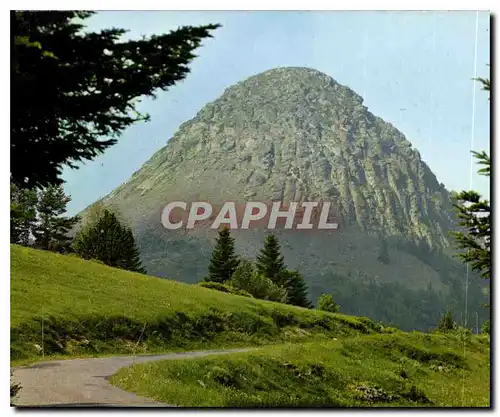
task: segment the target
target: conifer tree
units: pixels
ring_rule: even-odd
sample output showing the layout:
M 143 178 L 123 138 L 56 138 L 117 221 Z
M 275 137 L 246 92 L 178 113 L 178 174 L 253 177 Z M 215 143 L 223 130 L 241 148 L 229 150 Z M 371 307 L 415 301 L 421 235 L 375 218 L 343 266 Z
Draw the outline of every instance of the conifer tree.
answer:
M 81 230 L 76 236 L 74 246 L 76 252 L 85 259 L 95 259 L 101 261 L 107 265 L 136 272 L 146 273 L 141 264 L 139 251 L 136 245 L 132 232 L 130 228 L 121 224 L 116 215 L 107 209 L 105 209 L 101 217 L 93 224 Z
M 489 201 L 481 198 L 480 194 L 471 190 L 469 191 L 462 191 L 455 196 L 456 202 L 454 205 L 462 230 L 453 232 L 452 233 L 460 249 L 466 250 L 457 255 L 466 263 L 470 264 L 473 270 L 479 272 L 482 278 L 491 279 L 491 209 Z M 482 168 L 477 172 L 482 175 L 490 177 L 491 173 L 491 161 L 489 156 L 485 151 L 479 152 L 471 151 L 478 161 Z M 490 92 L 490 80 L 486 78 L 480 78 L 476 79 L 483 84 L 483 90 Z
M 232 276 L 239 264 L 239 260 L 235 253 L 234 246 L 234 239 L 231 235 L 229 228 L 225 227 L 219 231 L 215 247 L 213 250 L 209 266 L 209 275 L 205 280 L 207 281 L 223 283 L 231 279 Z
M 287 303 L 298 306 L 308 308 L 312 308 L 312 304 L 308 298 L 308 290 L 307 285 L 304 278 L 302 274 L 297 271 L 293 270 L 287 270 L 280 273 L 284 283 L 283 287 L 284 287 L 287 293 Z
M 463 191 L 455 196 L 457 202 L 454 206 L 462 230 L 453 232 L 452 233 L 459 248 L 466 250 L 457 255 L 466 263 L 469 263 L 474 271 L 480 272 L 481 277 L 487 279 L 491 278 L 491 210 L 489 201 L 482 199 L 478 192 L 472 191 Z M 484 152 L 472 152 L 484 167 L 478 172 L 483 175 L 490 176 L 490 157 Z
M 284 282 L 282 274 L 286 269 L 284 262 L 284 257 L 281 253 L 281 248 L 278 240 L 274 234 L 270 234 L 265 239 L 264 246 L 257 257 L 256 264 L 257 272 L 269 278 L 277 285 L 282 286 Z
M 97 220 L 103 216 L 104 213 L 107 208 L 101 201 L 97 201 L 85 210 L 85 213 L 80 222 L 82 228 L 85 228 L 91 226 L 96 223 Z
M 65 194 L 62 184 L 57 186 L 49 186 L 39 192 L 37 206 L 38 221 L 33 233 L 35 240 L 34 246 L 40 249 L 64 252 L 70 251 L 72 239 L 67 235 L 71 229 L 79 220 L 77 216 L 69 218 L 64 216 L 67 205 L 72 199 Z

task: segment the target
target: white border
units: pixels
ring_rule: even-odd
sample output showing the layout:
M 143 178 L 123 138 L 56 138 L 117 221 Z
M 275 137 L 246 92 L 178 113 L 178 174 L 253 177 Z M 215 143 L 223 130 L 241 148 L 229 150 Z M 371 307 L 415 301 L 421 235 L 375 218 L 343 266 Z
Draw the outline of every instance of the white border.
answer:
M 473 10 L 490 10 L 495 14 L 496 9 L 494 1 L 488 0 L 465 1 L 461 0 L 449 1 L 424 0 L 416 1 L 382 1 L 374 2 L 355 0 L 343 3 L 326 0 L 310 0 L 306 2 L 258 0 L 250 1 L 231 1 L 213 0 L 209 2 L 186 0 L 179 2 L 167 2 L 155 0 L 142 0 L 138 2 L 121 0 L 95 1 L 46 1 L 42 4 L 38 1 L 18 1 L 5 1 L 9 7 L 1 16 L 2 40 L 4 44 L 4 55 L 10 50 L 9 38 L 9 9 L 75 9 L 98 10 Z M 9 232 L 8 213 L 7 214 L 9 188 L 7 168 L 9 164 L 9 146 L 7 142 L 9 121 L 10 90 L 8 66 L 4 64 L 0 67 L 3 73 L 2 80 L 2 100 L 3 108 L 1 112 L 2 121 L 1 125 L 4 130 L 2 145 L 4 151 L 0 153 L 1 165 L 5 170 L 1 184 L 1 195 L 5 198 L 1 216 L 2 233 L 1 264 L 4 269 L 0 281 L 2 288 L 1 292 L 3 299 L 1 304 L 3 312 L 1 316 L 4 337 L 9 334 L 10 323 L 10 272 L 8 268 L 10 264 L 9 254 L 10 250 L 8 239 Z M 8 408 L 7 390 L 9 370 L 9 345 L 5 341 L 2 345 L 2 368 L 0 372 L 2 384 L 0 388 L 3 398 L 2 407 L 6 414 L 14 414 L 14 409 Z M 79 411 L 84 414 L 107 415 L 108 411 Z M 132 411 L 131 415 L 147 415 L 142 411 Z M 406 415 L 409 411 L 394 411 L 390 413 Z M 38 411 L 37 415 L 49 415 L 50 411 Z M 498 386 L 494 383 L 495 391 L 495 398 L 498 398 Z M 197 412 L 184 411 L 185 415 L 193 415 Z M 272 415 L 272 411 L 262 411 L 259 413 Z M 241 411 L 238 415 L 247 415 L 249 411 Z M 494 258 L 499 250 L 495 243 Z M 59 411 L 64 416 L 72 411 Z M 497 146 L 494 142 L 494 153 L 497 154 Z M 468 414 L 475 414 L 480 412 L 464 412 Z M 495 285 L 495 296 L 497 292 L 497 285 Z M 335 411 L 335 413 L 344 413 L 344 411 Z M 166 410 L 156 410 L 164 413 Z M 299 414 L 306 413 L 298 411 Z M 496 207 L 494 217 L 496 217 Z

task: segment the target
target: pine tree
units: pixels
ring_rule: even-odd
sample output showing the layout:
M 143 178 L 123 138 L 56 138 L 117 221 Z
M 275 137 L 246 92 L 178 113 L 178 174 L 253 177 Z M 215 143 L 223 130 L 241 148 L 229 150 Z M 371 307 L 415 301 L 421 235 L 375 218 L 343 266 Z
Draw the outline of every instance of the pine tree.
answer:
M 81 227 L 83 228 L 90 227 L 96 223 L 104 214 L 107 208 L 101 201 L 97 201 L 85 210 L 85 214 L 81 220 Z
M 284 287 L 287 293 L 287 303 L 298 306 L 308 308 L 312 308 L 312 304 L 308 298 L 308 290 L 307 285 L 304 278 L 298 271 L 292 270 L 281 271 L 281 276 L 284 283 L 283 287 Z
M 454 204 L 462 231 L 452 232 L 460 249 L 466 250 L 458 255 L 464 262 L 472 265 L 472 270 L 480 272 L 482 278 L 491 279 L 491 208 L 488 200 L 482 200 L 480 194 L 474 191 L 462 191 L 456 197 L 456 204 Z M 472 153 L 483 167 L 477 172 L 481 175 L 490 177 L 491 171 L 491 161 L 489 156 L 484 152 L 478 152 L 472 151 Z M 483 90 L 490 92 L 490 80 L 485 78 L 476 79 L 483 84 Z
M 101 261 L 107 265 L 136 272 L 146 273 L 141 264 L 139 251 L 135 243 L 131 229 L 121 224 L 116 215 L 105 208 L 103 215 L 93 224 L 81 230 L 75 238 L 74 246 L 76 253 L 85 259 L 95 259 Z
M 139 250 L 135 243 L 134 237 L 132 232 L 130 228 L 124 227 L 123 229 L 122 250 L 122 254 L 121 258 L 117 262 L 118 267 L 126 270 L 138 272 L 146 274 L 146 270 L 142 266 Z
M 480 195 L 474 191 L 462 191 L 455 196 L 457 202 L 454 205 L 459 221 L 459 225 L 463 229 L 460 231 L 452 232 L 453 237 L 454 236 L 459 248 L 466 251 L 457 255 L 466 263 L 471 263 L 472 270 L 480 272 L 482 278 L 491 279 L 491 212 L 490 203 L 486 200 L 482 200 Z M 480 153 L 473 152 L 480 164 L 486 166 L 479 171 L 480 174 L 490 176 L 490 157 L 484 152 Z
M 215 247 L 213 250 L 209 266 L 209 275 L 206 279 L 206 281 L 217 282 L 223 283 L 231 279 L 232 276 L 239 264 L 238 258 L 235 254 L 234 245 L 234 239 L 231 235 L 230 231 L 227 227 L 223 227 L 219 232 Z
M 24 188 L 61 184 L 61 171 L 64 166 L 77 167 L 76 163 L 92 159 L 114 144 L 123 131 L 136 122 L 148 120 L 148 115 L 137 112 L 136 107 L 141 97 L 155 97 L 156 92 L 165 91 L 186 77 L 190 70 L 188 66 L 196 56 L 194 52 L 218 25 L 190 26 L 181 27 L 169 33 L 133 40 L 123 40 L 126 29 L 114 28 L 93 32 L 85 28 L 85 21 L 96 12 L 67 10 L 63 11 L 11 11 L 11 38 L 12 42 L 11 81 L 13 96 L 11 107 L 11 181 Z
M 79 221 L 79 217 L 72 217 L 70 218 L 62 216 L 66 213 L 67 204 L 72 200 L 64 192 L 62 185 L 56 186 L 49 186 L 39 192 L 37 205 L 38 221 L 33 233 L 35 240 L 34 246 L 40 249 L 64 252 L 70 251 L 72 239 L 67 234 L 75 224 Z
M 10 189 L 11 193 L 10 214 L 10 242 L 16 244 L 27 246 L 30 245 L 33 236 L 33 232 L 36 222 L 36 208 L 38 197 L 36 190 L 25 189 L 21 189 L 12 183 Z
M 284 257 L 281 253 L 281 248 L 277 238 L 274 234 L 270 234 L 265 239 L 264 246 L 257 257 L 256 267 L 258 273 L 270 278 L 276 285 L 282 286 L 284 282 L 283 279 L 282 274 L 286 269 L 284 262 Z

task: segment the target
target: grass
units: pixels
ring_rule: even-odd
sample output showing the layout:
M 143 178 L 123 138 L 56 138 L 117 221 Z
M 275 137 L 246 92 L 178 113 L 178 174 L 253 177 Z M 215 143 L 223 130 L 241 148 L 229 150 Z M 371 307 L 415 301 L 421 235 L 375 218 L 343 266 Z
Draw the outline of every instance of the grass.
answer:
M 218 291 L 112 268 L 98 263 L 15 245 L 11 245 L 11 361 L 16 364 L 51 358 L 99 356 L 112 354 L 153 353 L 163 351 L 190 350 L 220 347 L 258 346 L 275 343 L 318 340 L 389 331 L 366 318 L 327 313 L 227 294 Z
M 463 343 L 457 336 L 436 334 L 408 333 L 380 326 L 367 318 L 321 312 L 224 293 L 214 290 L 129 272 L 73 257 L 11 245 L 11 364 L 20 365 L 43 359 L 98 356 L 236 347 L 261 347 L 249 352 L 203 358 L 154 362 L 120 370 L 112 379 L 113 383 L 125 389 L 171 404 L 184 406 L 259 407 L 394 407 L 420 406 L 431 407 L 489 407 L 489 339 L 474 335 L 467 340 L 466 359 L 462 356 Z
M 191 359 L 159 361 L 121 369 L 111 380 L 114 385 L 168 404 L 190 407 L 488 407 L 490 403 L 489 343 L 483 337 L 474 337 L 468 342 L 466 360 L 462 356 L 463 342 L 453 336 L 398 332 L 391 334 L 378 334 L 335 341 L 282 345 L 262 348 L 251 352 Z

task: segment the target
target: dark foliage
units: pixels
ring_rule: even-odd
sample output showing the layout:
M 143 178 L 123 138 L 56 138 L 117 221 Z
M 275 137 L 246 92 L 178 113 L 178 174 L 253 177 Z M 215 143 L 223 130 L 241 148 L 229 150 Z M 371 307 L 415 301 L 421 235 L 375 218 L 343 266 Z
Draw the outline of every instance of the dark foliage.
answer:
M 257 256 L 256 265 L 257 272 L 269 278 L 277 285 L 283 286 L 284 282 L 282 273 L 287 269 L 284 263 L 284 257 L 281 253 L 281 248 L 277 238 L 274 234 L 270 234 L 265 238 L 264 247 L 262 248 Z
M 92 16 L 94 11 L 11 11 L 11 88 L 13 92 L 11 102 L 11 181 L 24 188 L 61 184 L 61 168 L 66 165 L 76 168 L 75 162 L 93 159 L 114 143 L 124 130 L 135 122 L 148 120 L 148 116 L 135 111 L 138 99 L 146 96 L 155 97 L 155 92 L 167 89 L 186 77 L 189 72 L 188 64 L 195 58 L 194 52 L 218 25 L 209 25 L 197 27 L 182 27 L 167 34 L 136 40 L 122 41 L 125 29 L 113 28 L 97 32 L 83 31 L 86 27 L 81 22 Z
M 71 249 L 72 239 L 68 234 L 72 227 L 79 221 L 78 217 L 67 218 L 63 216 L 66 212 L 66 206 L 71 200 L 64 192 L 62 185 L 50 186 L 39 192 L 37 208 L 38 218 L 38 223 L 33 233 L 35 239 L 34 246 L 39 249 L 50 250 L 60 252 L 69 252 Z
M 283 285 L 287 292 L 287 303 L 298 306 L 308 308 L 312 308 L 312 304 L 308 298 L 308 290 L 307 285 L 304 278 L 302 274 L 297 271 L 292 270 L 288 270 L 281 273 Z
M 95 259 L 100 261 L 107 265 L 135 272 L 146 273 L 145 269 L 141 266 L 140 254 L 135 242 L 131 229 L 121 224 L 116 215 L 109 210 L 105 209 L 101 217 L 93 224 L 86 227 L 79 232 L 75 239 L 74 248 L 76 253 L 85 259 Z
M 491 210 L 489 201 L 480 199 L 482 198 L 476 191 L 462 191 L 456 195 L 457 202 L 454 206 L 457 212 L 457 216 L 462 230 L 452 233 L 457 243 L 459 248 L 465 250 L 458 255 L 464 262 L 469 263 L 474 271 L 480 272 L 482 278 L 491 279 Z M 480 153 L 474 152 L 475 156 L 484 167 L 478 172 L 483 175 L 490 176 L 490 170 L 491 164 L 490 157 L 484 152 Z
M 209 275 L 206 279 L 207 281 L 223 283 L 231 279 L 232 276 L 239 264 L 238 258 L 235 254 L 234 245 L 234 239 L 231 235 L 230 230 L 226 227 L 219 231 L 220 232 L 216 240 L 216 244 L 213 250 L 209 266 Z

